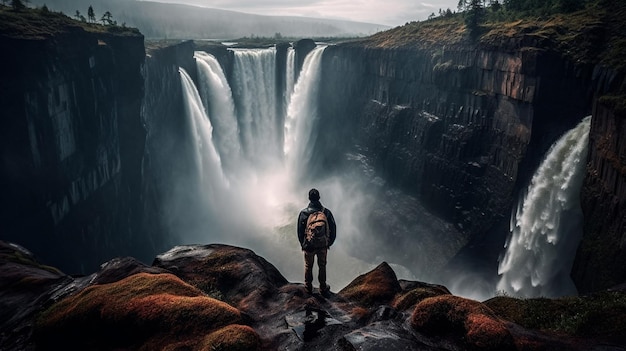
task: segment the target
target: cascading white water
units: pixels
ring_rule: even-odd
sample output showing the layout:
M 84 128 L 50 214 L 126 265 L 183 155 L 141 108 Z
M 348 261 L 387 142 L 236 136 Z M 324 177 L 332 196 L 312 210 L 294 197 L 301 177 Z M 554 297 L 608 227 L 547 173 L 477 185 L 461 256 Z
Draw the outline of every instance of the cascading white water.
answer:
M 194 55 L 197 64 L 199 83 L 201 93 L 202 101 L 214 128 L 213 133 L 213 138 L 222 160 L 225 169 L 232 173 L 235 167 L 238 167 L 241 159 L 241 146 L 239 138 L 236 112 L 231 90 L 228 82 L 219 63 L 215 57 L 204 52 L 197 51 Z
M 205 112 L 201 99 L 193 81 L 186 71 L 182 68 L 178 68 L 180 74 L 186 113 L 190 118 L 191 131 L 195 145 L 195 156 L 198 175 L 200 182 L 199 186 L 209 189 L 210 193 L 214 195 L 221 189 L 225 187 L 227 183 L 222 171 L 220 158 L 213 144 L 212 137 L 212 126 Z
M 239 129 L 242 148 L 247 159 L 257 167 L 275 167 L 282 156 L 281 133 L 281 122 L 277 113 L 276 84 L 276 51 L 274 47 L 267 49 L 234 49 L 234 63 L 232 84 L 233 96 L 237 112 Z
M 289 106 L 290 101 L 294 88 L 296 82 L 295 73 L 296 72 L 295 67 L 295 52 L 294 48 L 290 47 L 287 50 L 286 66 L 285 73 L 285 83 L 284 102 L 285 106 Z
M 576 294 L 576 290 L 569 276 L 577 246 L 582 236 L 582 212 L 580 208 L 580 191 L 583 180 L 591 116 L 584 119 L 579 125 L 565 134 L 551 147 L 542 163 L 534 175 L 523 199 L 518 205 L 516 213 L 511 219 L 511 233 L 506 245 L 506 252 L 500 262 L 498 272 L 501 277 L 496 289 L 512 295 L 524 297 L 552 297 Z
M 319 82 L 321 74 L 318 68 L 325 47 L 317 47 L 306 56 L 303 66 L 302 71 L 294 88 L 287 111 L 287 117 L 285 123 L 284 151 L 288 161 L 288 166 L 295 176 L 299 176 L 299 170 L 304 170 L 310 159 L 312 150 L 311 146 L 315 135 L 313 132 L 318 119 L 317 111 L 319 91 Z

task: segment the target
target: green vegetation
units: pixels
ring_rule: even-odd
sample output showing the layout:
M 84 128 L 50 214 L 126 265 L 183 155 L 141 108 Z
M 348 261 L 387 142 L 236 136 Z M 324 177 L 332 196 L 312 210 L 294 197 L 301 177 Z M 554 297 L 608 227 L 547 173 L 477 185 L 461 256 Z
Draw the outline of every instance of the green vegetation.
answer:
M 619 292 L 603 292 L 592 295 L 581 297 L 567 297 L 555 299 L 540 298 L 526 299 L 519 299 L 505 296 L 495 297 L 483 303 L 490 308 L 499 316 L 530 329 L 567 334 L 575 336 L 588 337 L 610 337 L 618 335 L 626 335 L 626 294 Z
M 261 48 L 266 47 L 270 47 L 276 44 L 295 42 L 303 38 L 282 36 L 279 32 L 272 37 L 255 36 L 245 37 L 229 40 L 230 42 L 238 43 L 232 47 L 247 47 L 245 48 L 257 47 Z M 317 42 L 328 43 L 337 43 L 357 40 L 363 38 L 355 37 L 313 37 L 311 39 Z
M 103 21 L 108 25 L 103 25 L 95 23 L 90 23 L 79 20 L 82 16 L 79 11 L 76 11 L 75 20 L 62 13 L 51 11 L 45 5 L 40 8 L 36 8 L 5 6 L 0 6 L 0 34 L 9 37 L 31 39 L 41 39 L 53 36 L 61 33 L 65 33 L 81 29 L 88 32 L 107 33 L 114 33 L 120 35 L 141 35 L 138 29 L 124 26 L 126 25 L 119 26 L 109 17 Z M 107 20 L 111 20 L 110 24 Z
M 380 33 L 359 41 L 360 45 L 385 48 L 439 48 L 456 45 L 473 45 L 498 48 L 502 50 L 536 46 L 544 50 L 552 50 L 557 51 L 568 57 L 574 62 L 603 63 L 618 70 L 626 69 L 626 32 L 626 1 L 614 2 L 606 0 L 553 0 L 541 2 L 541 6 L 531 7 L 532 0 L 509 0 L 502 5 L 494 0 L 489 7 L 482 8 L 482 14 L 476 18 L 468 19 L 472 12 L 468 12 L 466 7 L 473 4 L 461 6 L 466 11 L 449 14 L 442 10 L 440 16 L 423 22 L 414 22 Z M 477 6 L 475 13 L 480 10 Z

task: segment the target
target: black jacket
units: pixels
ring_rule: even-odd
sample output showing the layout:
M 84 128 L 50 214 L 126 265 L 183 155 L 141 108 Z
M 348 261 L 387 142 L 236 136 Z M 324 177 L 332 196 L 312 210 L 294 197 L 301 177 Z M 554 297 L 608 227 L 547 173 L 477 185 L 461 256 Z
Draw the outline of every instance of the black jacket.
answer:
M 298 217 L 297 230 L 298 237 L 301 247 L 304 242 L 305 232 L 306 223 L 309 216 L 312 212 L 318 211 L 324 208 L 324 213 L 327 217 L 329 228 L 329 248 L 333 244 L 336 238 L 336 224 L 332 212 L 327 208 L 323 207 L 320 201 L 313 201 L 309 203 L 308 208 L 303 209 L 300 213 Z

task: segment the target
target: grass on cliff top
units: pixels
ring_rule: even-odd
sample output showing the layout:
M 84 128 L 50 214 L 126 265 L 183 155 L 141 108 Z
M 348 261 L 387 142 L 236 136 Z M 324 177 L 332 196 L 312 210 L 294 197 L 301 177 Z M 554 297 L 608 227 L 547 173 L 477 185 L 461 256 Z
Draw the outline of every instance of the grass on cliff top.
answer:
M 359 41 L 359 45 L 381 48 L 438 48 L 457 45 L 475 45 L 481 47 L 495 47 L 501 50 L 538 46 L 542 49 L 551 49 L 561 52 L 575 62 L 603 63 L 621 70 L 626 69 L 626 20 L 626 1 L 599 1 L 591 4 L 583 10 L 567 14 L 555 14 L 547 16 L 516 16 L 510 13 L 491 14 L 479 27 L 477 36 L 471 38 L 462 13 L 421 22 L 414 22 L 380 33 Z
M 626 337 L 626 294 L 622 292 L 603 292 L 583 297 L 566 297 L 554 299 L 543 298 L 519 299 L 506 296 L 499 296 L 483 302 L 499 316 L 516 323 L 526 328 L 544 331 L 569 334 L 573 336 L 605 338 L 610 339 L 621 336 Z
M 130 36 L 141 35 L 138 29 L 123 26 L 105 25 L 84 22 L 73 19 L 62 13 L 41 9 L 25 9 L 17 11 L 7 6 L 0 5 L 0 36 L 24 39 L 42 39 L 63 33 L 79 30 L 98 33 L 109 33 L 119 35 L 126 35 Z

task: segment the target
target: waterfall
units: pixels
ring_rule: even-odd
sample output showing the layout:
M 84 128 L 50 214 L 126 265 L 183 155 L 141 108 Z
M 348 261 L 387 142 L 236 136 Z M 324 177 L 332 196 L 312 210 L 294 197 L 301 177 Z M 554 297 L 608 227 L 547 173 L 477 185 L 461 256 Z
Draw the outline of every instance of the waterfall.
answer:
M 288 106 L 285 124 L 284 152 L 288 160 L 288 166 L 296 176 L 301 176 L 297 173 L 302 173 L 311 157 L 312 147 L 314 140 L 316 134 L 312 132 L 316 127 L 318 120 L 317 111 L 319 91 L 319 83 L 321 75 L 320 64 L 322 55 L 325 48 L 324 46 L 316 48 L 311 52 L 306 57 Z
M 230 86 L 219 63 L 215 57 L 204 52 L 197 51 L 194 55 L 197 65 L 200 90 L 203 103 L 214 129 L 212 134 L 217 148 L 226 169 L 231 173 L 235 171 L 234 168 L 239 164 L 241 156 L 241 151 L 235 107 Z
M 576 294 L 576 290 L 569 276 L 577 246 L 582 236 L 582 212 L 580 208 L 580 191 L 583 180 L 591 116 L 589 116 L 560 138 L 550 149 L 534 175 L 523 199 L 517 206 L 517 211 L 511 219 L 511 232 L 505 246 L 506 252 L 500 261 L 498 273 L 501 277 L 496 289 L 516 296 L 527 297 L 535 297 L 539 296 L 552 297 Z
M 285 79 L 286 87 L 284 97 L 285 98 L 284 103 L 285 106 L 289 106 L 290 100 L 294 89 L 295 83 L 295 51 L 293 47 L 289 47 L 287 50 L 286 66 L 285 73 Z
M 189 118 L 193 140 L 195 147 L 195 156 L 198 175 L 202 187 L 209 187 L 212 193 L 216 193 L 218 188 L 222 186 L 226 183 L 222 170 L 220 158 L 212 142 L 212 126 L 206 114 L 199 94 L 192 79 L 183 68 L 179 68 L 186 114 Z
M 277 67 L 276 49 L 230 49 L 234 55 L 233 69 L 228 80 L 214 56 L 203 52 L 196 52 L 195 56 L 198 73 L 198 92 L 187 74 L 181 69 L 187 116 L 192 126 L 194 144 L 189 151 L 186 134 L 182 143 L 172 143 L 184 162 L 167 158 L 161 159 L 176 172 L 162 187 L 169 196 L 161 211 L 169 225 L 170 232 L 181 235 L 180 243 L 221 243 L 251 248 L 258 254 L 269 259 L 289 281 L 302 281 L 302 253 L 296 234 L 296 216 L 308 204 L 307 193 L 312 186 L 320 189 L 323 204 L 332 210 L 337 221 L 339 239 L 328 256 L 333 268 L 327 279 L 334 289 L 339 289 L 355 277 L 373 268 L 384 259 L 378 230 L 370 228 L 362 218 L 362 213 L 371 213 L 375 207 L 387 219 L 394 216 L 390 200 L 375 201 L 379 190 L 372 187 L 373 175 L 354 165 L 348 155 L 339 154 L 349 166 L 343 169 L 330 168 L 321 176 L 309 176 L 311 153 L 320 131 L 328 132 L 321 127 L 318 112 L 322 57 L 325 47 L 317 47 L 306 56 L 300 73 L 296 74 L 293 50 L 288 50 L 284 67 Z M 409 270 L 399 265 L 393 266 L 405 279 L 416 279 Z M 284 91 L 277 93 L 277 72 L 285 73 Z M 415 217 L 427 227 L 438 232 L 446 229 L 435 223 L 435 227 L 422 217 Z M 411 219 L 405 220 L 406 212 L 403 206 L 402 223 L 411 226 Z M 190 176 L 196 172 L 201 181 Z M 193 155 L 194 161 L 184 161 Z M 430 229 L 417 229 L 428 233 Z M 392 195 L 393 200 L 402 196 Z
M 280 128 L 281 123 L 277 114 L 276 87 L 276 48 L 267 49 L 234 49 L 234 63 L 232 83 L 233 95 L 237 112 L 241 143 L 246 159 L 257 167 L 264 167 L 269 168 L 274 167 L 282 160 L 282 147 L 280 143 L 282 135 Z

